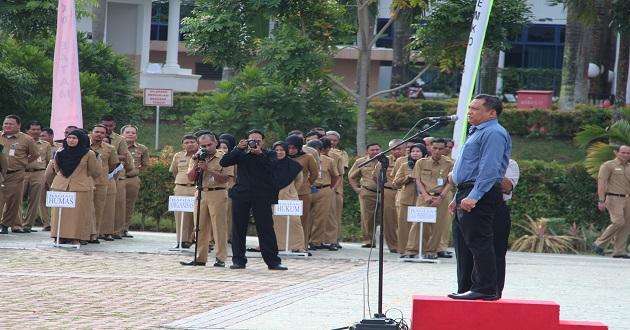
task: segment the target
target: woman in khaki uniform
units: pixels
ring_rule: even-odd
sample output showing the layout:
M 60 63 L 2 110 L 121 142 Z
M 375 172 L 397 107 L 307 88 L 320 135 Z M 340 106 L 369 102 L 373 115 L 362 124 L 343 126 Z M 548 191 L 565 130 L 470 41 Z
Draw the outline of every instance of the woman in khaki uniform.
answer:
M 305 252 L 305 247 L 304 234 L 300 216 L 290 216 L 289 221 L 289 241 L 288 248 L 293 252 Z M 303 178 L 303 172 L 298 173 L 293 181 L 279 191 L 278 200 L 299 200 L 298 193 L 298 188 L 302 186 Z M 282 251 L 285 250 L 286 242 L 286 222 L 287 216 L 278 216 L 274 215 L 274 229 L 278 244 L 278 250 Z M 277 160 L 281 161 L 287 157 L 287 153 L 288 145 L 283 142 L 276 142 L 272 148 L 276 153 Z
M 94 180 L 101 172 L 101 164 L 97 161 L 95 153 L 89 149 L 89 140 L 87 134 L 80 130 L 74 130 L 65 138 L 62 149 L 56 154 L 55 160 L 49 163 L 47 171 L 56 173 L 51 185 L 51 190 L 56 191 L 76 192 L 76 208 L 63 208 L 61 217 L 60 238 L 75 244 L 79 244 L 80 240 L 89 240 L 91 231 L 85 228 L 91 225 L 90 219 L 85 216 L 92 214 L 94 208 L 92 195 L 94 188 Z M 52 208 L 53 217 L 51 225 L 51 236 L 54 240 L 57 235 L 58 209 Z
M 427 148 L 422 144 L 415 144 L 410 147 L 408 156 L 397 159 L 395 166 L 395 175 L 392 186 L 399 191 L 396 196 L 397 217 L 398 227 L 397 229 L 398 245 L 397 251 L 401 254 L 401 258 L 411 255 L 406 250 L 411 224 L 407 220 L 409 206 L 415 206 L 418 195 L 416 187 L 415 179 L 411 177 L 412 172 L 416 162 L 427 155 Z

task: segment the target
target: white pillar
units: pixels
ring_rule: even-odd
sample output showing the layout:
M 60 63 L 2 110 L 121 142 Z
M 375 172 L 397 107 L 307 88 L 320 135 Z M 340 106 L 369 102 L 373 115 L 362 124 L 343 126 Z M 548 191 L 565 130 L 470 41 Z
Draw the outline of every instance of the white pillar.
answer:
M 150 1 L 145 1 L 145 3 L 139 6 L 138 25 L 139 23 L 138 34 L 138 40 L 137 44 L 139 47 L 138 52 L 140 55 L 140 72 L 146 72 L 149 63 L 150 47 L 151 14 L 152 2 Z
M 179 29 L 180 13 L 180 8 L 181 0 L 169 0 L 168 30 L 167 43 L 167 47 L 166 62 L 164 66 L 164 70 L 173 69 L 177 70 L 180 68 L 178 62 Z

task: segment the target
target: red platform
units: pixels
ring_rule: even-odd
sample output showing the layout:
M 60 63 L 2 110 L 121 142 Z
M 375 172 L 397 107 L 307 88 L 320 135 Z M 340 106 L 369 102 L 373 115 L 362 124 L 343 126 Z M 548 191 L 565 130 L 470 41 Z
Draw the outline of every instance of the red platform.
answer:
M 504 299 L 497 301 L 475 301 L 455 300 L 445 297 L 413 295 L 412 320 L 412 330 L 460 330 L 464 329 L 471 330 L 594 330 L 603 330 L 608 329 L 607 325 L 597 322 L 567 321 L 559 321 L 559 314 L 560 306 L 554 302 L 548 301 L 512 300 Z

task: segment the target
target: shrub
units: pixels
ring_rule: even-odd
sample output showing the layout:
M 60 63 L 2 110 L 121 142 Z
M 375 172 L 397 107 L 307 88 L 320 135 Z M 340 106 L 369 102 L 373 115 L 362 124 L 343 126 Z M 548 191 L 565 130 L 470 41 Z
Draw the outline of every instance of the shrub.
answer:
M 173 150 L 169 145 L 162 150 L 159 158 L 155 159 L 149 168 L 140 175 L 141 181 L 141 186 L 139 195 L 136 206 L 137 212 L 141 214 L 141 225 L 143 229 L 145 225 L 145 217 L 149 217 L 154 219 L 156 223 L 156 229 L 159 231 L 160 220 L 165 217 L 168 211 L 168 199 L 173 190 L 174 179 L 169 171 L 170 162 L 173 156 Z
M 456 112 L 456 103 L 447 101 L 415 100 L 403 98 L 399 99 L 376 99 L 370 102 L 368 112 L 371 123 L 379 129 L 394 130 L 409 128 L 420 119 L 429 116 L 442 116 L 447 114 Z

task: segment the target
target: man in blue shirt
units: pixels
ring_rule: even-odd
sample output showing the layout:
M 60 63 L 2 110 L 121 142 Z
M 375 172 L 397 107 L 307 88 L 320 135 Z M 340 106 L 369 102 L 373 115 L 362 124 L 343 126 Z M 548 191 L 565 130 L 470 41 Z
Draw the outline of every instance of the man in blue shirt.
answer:
M 454 299 L 477 300 L 495 300 L 499 298 L 497 294 L 497 277 L 496 256 L 493 242 L 495 234 L 502 236 L 507 233 L 495 233 L 495 228 L 506 228 L 493 226 L 497 209 L 503 201 L 501 183 L 505 175 L 511 151 L 511 140 L 509 134 L 496 120 L 502 111 L 501 101 L 495 96 L 481 94 L 475 97 L 469 106 L 468 121 L 471 125 L 468 138 L 462 149 L 452 172 L 452 179 L 458 190 L 454 201 L 449 205 L 449 209 L 456 215 L 453 224 L 453 238 L 457 260 L 458 278 L 458 292 L 447 295 Z

